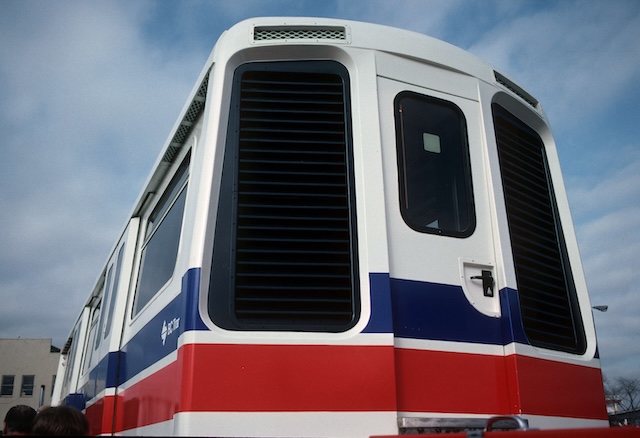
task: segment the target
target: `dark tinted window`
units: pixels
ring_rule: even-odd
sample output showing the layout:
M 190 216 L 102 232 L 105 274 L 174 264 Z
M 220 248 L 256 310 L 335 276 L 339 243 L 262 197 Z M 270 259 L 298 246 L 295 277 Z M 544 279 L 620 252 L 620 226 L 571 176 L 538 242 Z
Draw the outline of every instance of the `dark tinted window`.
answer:
M 71 335 L 61 353 L 66 356 L 66 365 L 63 379 L 62 394 L 66 394 L 69 390 L 69 385 L 70 385 L 74 367 L 75 357 L 78 347 L 78 339 L 82 320 L 78 320 Z
M 101 339 L 100 331 L 103 326 L 103 324 L 106 312 L 107 309 L 103 309 L 105 310 L 101 312 L 97 330 L 99 330 L 95 337 L 95 343 L 94 348 L 97 349 L 100 344 Z M 110 292 L 111 288 L 111 284 L 113 279 L 113 264 L 108 270 L 106 278 L 106 284 L 104 289 L 104 293 L 108 296 Z M 105 301 L 106 303 L 106 298 Z
M 21 396 L 32 396 L 33 394 L 35 376 L 33 375 L 23 375 L 22 378 L 21 392 Z
M 115 278 L 111 293 L 109 299 L 108 318 L 107 316 L 106 326 L 104 330 L 104 339 L 108 336 L 113 318 L 114 308 L 118 292 L 118 288 L 123 255 L 124 251 L 124 245 L 122 245 L 118 253 L 116 264 Z
M 102 299 L 104 292 L 104 284 L 100 287 L 102 288 L 99 294 L 96 299 L 98 300 L 94 307 L 92 309 L 90 326 L 86 345 L 84 357 L 83 356 L 82 374 L 85 374 L 89 369 L 95 351 L 92 347 L 94 343 L 96 335 L 99 316 L 101 311 Z
M 12 375 L 3 375 L 2 378 L 2 382 L 0 391 L 0 395 L 3 396 L 13 396 L 14 376 Z
M 470 235 L 475 227 L 475 222 L 468 151 L 466 123 L 463 114 L 457 106 L 450 102 L 410 92 L 402 92 L 395 99 L 395 114 L 401 212 L 406 223 L 413 229 L 423 232 L 462 237 Z
M 186 196 L 187 163 L 183 165 L 168 188 L 160 202 L 150 217 L 147 229 L 147 237 L 143 248 L 141 265 L 134 309 L 134 315 L 147 304 L 151 299 L 166 283 L 172 277 L 177 257 Z

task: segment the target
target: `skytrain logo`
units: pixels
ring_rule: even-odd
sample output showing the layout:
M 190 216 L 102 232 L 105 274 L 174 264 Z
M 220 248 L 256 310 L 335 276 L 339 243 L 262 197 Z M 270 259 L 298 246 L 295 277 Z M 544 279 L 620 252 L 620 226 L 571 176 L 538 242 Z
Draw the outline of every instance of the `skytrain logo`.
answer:
M 163 345 L 165 345 L 166 340 L 168 336 L 169 336 L 179 328 L 180 318 L 173 318 L 173 320 L 170 320 L 168 324 L 165 319 L 165 321 L 163 321 L 163 324 L 161 332 L 161 337 Z

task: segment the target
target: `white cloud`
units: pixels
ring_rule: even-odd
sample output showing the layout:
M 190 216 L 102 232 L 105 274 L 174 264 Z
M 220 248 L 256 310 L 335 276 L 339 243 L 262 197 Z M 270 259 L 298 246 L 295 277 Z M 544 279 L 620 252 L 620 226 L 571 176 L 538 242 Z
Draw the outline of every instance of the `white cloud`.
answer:
M 640 37 L 640 10 L 635 3 L 622 1 L 613 3 L 569 1 L 554 3 L 549 7 L 496 25 L 492 31 L 484 34 L 469 50 L 489 61 L 525 86 L 546 105 L 555 124 L 573 124 L 578 120 L 599 110 L 609 107 L 631 81 L 640 77 L 640 46 L 637 42 Z M 544 102 L 555 102 L 552 106 Z
M 207 55 L 183 50 L 168 57 L 157 47 L 145 40 L 140 30 L 147 13 L 145 4 L 72 2 L 63 7 L 56 3 L 12 3 L 0 21 L 0 128 L 3 133 L 3 159 L 0 163 L 0 209 L 11 214 L 0 217 L 0 274 L 0 293 L 16 306 L 38 306 L 27 313 L 31 318 L 21 322 L 4 315 L 12 310 L 6 305 L 2 309 L 0 336 L 27 336 L 29 332 L 52 333 L 55 343 L 60 343 L 87 296 L 143 182 L 167 136 Z M 49 329 L 33 325 L 34 318 Z
M 576 222 L 582 222 L 584 217 L 591 217 L 595 215 L 602 215 L 606 212 L 628 208 L 634 208 L 640 198 L 640 146 L 615 147 L 610 144 L 600 150 L 590 152 L 590 160 L 596 163 L 601 170 L 598 174 L 585 173 L 576 175 L 567 178 L 567 184 L 570 188 L 569 196 Z
M 360 2 L 346 1 L 338 2 L 338 7 L 334 16 L 360 21 L 378 23 L 427 34 L 434 36 L 442 32 L 450 13 L 461 3 L 455 0 L 447 1 L 432 1 L 426 2 L 419 0 L 411 0 L 400 3 L 385 1 L 372 1 Z
M 471 46 L 470 50 L 493 64 L 504 73 L 512 77 L 540 99 L 556 132 L 563 168 L 572 170 L 565 177 L 592 303 L 610 305 L 607 313 L 596 312 L 595 319 L 604 371 L 611 376 L 637 376 L 640 371 L 640 348 L 637 339 L 640 332 L 640 301 L 637 297 L 637 258 L 640 253 L 640 151 L 637 139 L 630 134 L 638 122 L 624 112 L 637 112 L 637 106 L 622 108 L 618 102 L 627 94 L 637 95 L 640 81 L 640 9 L 636 3 L 623 1 L 614 3 L 569 1 L 543 5 L 534 11 L 494 25 L 493 29 L 483 35 Z M 523 10 L 531 5 L 525 2 L 520 4 Z
M 640 364 L 640 344 L 637 339 L 640 328 L 640 303 L 637 286 L 638 268 L 637 258 L 640 253 L 640 150 L 630 148 L 620 152 L 616 160 L 624 161 L 626 165 L 614 169 L 595 184 L 590 176 L 574 177 L 571 182 L 573 189 L 570 195 L 578 223 L 576 231 L 580 244 L 584 268 L 593 304 L 607 304 L 610 310 L 603 314 L 595 312 L 595 320 L 604 370 L 611 377 L 623 376 L 637 377 Z

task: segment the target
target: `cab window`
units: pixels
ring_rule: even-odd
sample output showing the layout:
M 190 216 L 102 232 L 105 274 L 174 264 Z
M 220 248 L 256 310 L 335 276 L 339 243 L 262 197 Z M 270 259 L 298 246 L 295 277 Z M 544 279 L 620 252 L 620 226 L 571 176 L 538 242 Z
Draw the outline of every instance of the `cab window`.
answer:
M 399 185 L 400 209 L 406 224 L 416 231 L 458 237 L 468 237 L 475 229 L 475 218 L 469 160 L 466 123 L 463 113 L 454 103 L 411 92 L 402 92 L 395 98 L 395 115 Z

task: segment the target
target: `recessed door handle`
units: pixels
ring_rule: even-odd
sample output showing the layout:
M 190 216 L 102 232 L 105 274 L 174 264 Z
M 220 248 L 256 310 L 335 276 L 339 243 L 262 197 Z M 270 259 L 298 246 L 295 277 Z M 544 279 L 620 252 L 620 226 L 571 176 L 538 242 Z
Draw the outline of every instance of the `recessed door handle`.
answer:
M 493 278 L 490 270 L 482 270 L 480 276 L 472 276 L 470 280 L 482 280 L 484 296 L 489 297 L 494 297 L 494 286 L 495 282 Z

